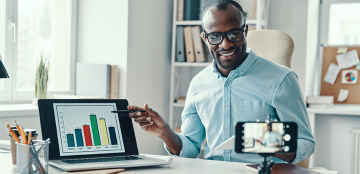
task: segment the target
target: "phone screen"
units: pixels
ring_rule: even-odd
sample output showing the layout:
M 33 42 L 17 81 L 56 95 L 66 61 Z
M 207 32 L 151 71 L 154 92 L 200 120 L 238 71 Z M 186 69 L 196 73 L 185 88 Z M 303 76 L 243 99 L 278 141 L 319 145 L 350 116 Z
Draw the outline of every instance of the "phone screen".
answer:
M 278 122 L 274 123 L 256 122 L 238 122 L 236 126 L 235 147 L 235 151 L 238 153 L 285 153 L 296 152 L 297 146 L 297 124 L 294 122 Z

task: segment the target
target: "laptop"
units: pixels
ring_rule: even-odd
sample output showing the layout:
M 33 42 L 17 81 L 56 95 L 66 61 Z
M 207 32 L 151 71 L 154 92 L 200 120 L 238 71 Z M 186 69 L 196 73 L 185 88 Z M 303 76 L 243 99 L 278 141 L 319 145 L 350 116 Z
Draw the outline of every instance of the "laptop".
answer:
M 168 160 L 163 160 L 142 155 L 139 155 L 132 122 L 127 113 L 111 113 L 111 111 L 118 110 L 127 110 L 128 101 L 124 99 L 41 99 L 38 101 L 39 113 L 43 139 L 50 138 L 49 153 L 49 163 L 54 166 L 67 171 L 88 170 L 93 169 L 137 167 L 161 165 L 166 165 L 171 162 L 171 158 Z

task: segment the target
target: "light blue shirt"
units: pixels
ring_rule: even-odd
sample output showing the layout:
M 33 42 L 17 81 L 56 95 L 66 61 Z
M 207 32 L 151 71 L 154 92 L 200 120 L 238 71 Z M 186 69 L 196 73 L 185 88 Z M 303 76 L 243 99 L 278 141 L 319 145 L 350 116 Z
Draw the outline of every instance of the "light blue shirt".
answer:
M 214 62 L 196 75 L 191 82 L 187 93 L 185 105 L 181 116 L 182 120 L 181 133 L 178 135 L 182 142 L 182 147 L 179 156 L 184 157 L 196 158 L 200 155 L 201 147 L 206 137 L 207 141 L 204 151 L 204 158 L 212 160 L 231 161 L 250 163 L 259 163 L 263 161 L 263 158 L 257 154 L 241 154 L 237 153 L 233 150 L 214 150 L 214 148 L 235 134 L 235 125 L 237 122 L 252 121 L 266 121 L 268 114 L 271 119 L 276 119 L 283 122 L 290 121 L 298 123 L 298 148 L 293 163 L 297 163 L 310 157 L 315 148 L 315 141 L 312 134 L 306 109 L 296 75 L 292 70 L 286 67 L 282 66 L 260 57 L 248 49 L 248 56 L 244 62 L 234 70 L 231 71 L 227 78 L 222 76 L 218 71 Z M 277 163 L 285 162 L 277 158 L 270 158 Z M 165 144 L 165 149 L 171 154 L 168 150 Z

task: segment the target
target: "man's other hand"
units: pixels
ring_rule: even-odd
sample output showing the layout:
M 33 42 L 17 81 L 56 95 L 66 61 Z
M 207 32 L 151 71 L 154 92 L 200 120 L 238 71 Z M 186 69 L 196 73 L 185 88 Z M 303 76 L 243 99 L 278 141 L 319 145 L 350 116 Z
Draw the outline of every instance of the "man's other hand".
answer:
M 164 134 L 165 129 L 170 129 L 169 126 L 159 114 L 155 111 L 148 107 L 148 104 L 145 103 L 143 108 L 135 106 L 129 105 L 128 108 L 130 110 L 144 110 L 147 112 L 137 112 L 129 113 L 129 117 L 134 119 L 134 121 L 138 123 L 141 127 L 144 130 L 150 134 L 160 137 Z
M 142 128 L 144 130 L 150 134 L 157 136 L 162 139 L 165 143 L 170 152 L 175 155 L 179 155 L 182 148 L 182 143 L 179 137 L 178 136 L 170 127 L 158 113 L 150 108 L 145 103 L 144 108 L 129 105 L 128 108 L 130 110 L 144 110 L 147 112 L 137 112 L 129 113 L 129 117 L 134 119 L 134 121 L 138 123 Z

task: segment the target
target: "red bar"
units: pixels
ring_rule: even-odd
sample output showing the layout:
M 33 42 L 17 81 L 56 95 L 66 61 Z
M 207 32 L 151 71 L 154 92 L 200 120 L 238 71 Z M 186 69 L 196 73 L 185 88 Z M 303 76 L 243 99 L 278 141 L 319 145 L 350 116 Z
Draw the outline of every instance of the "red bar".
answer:
M 89 125 L 84 125 L 83 127 L 85 140 L 86 144 L 86 146 L 92 146 L 92 142 L 91 137 Z

